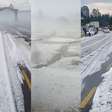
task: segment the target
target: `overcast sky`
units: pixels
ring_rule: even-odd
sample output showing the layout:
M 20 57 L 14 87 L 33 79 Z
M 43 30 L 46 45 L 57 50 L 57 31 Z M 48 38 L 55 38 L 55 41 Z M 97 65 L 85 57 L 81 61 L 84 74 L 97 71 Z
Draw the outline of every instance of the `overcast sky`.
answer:
M 9 6 L 9 4 L 13 3 L 16 8 L 23 9 L 29 9 L 29 5 L 30 7 L 29 2 L 31 0 L 0 0 L 0 6 Z
M 52 16 L 57 16 L 62 15 L 60 16 L 72 14 L 76 15 L 75 14 L 79 13 L 80 9 L 80 1 L 78 0 L 32 0 L 32 12 L 36 14 L 38 14 L 36 13 L 40 10 L 42 11 L 46 14 Z
M 91 10 L 94 8 L 98 8 L 102 14 L 103 14 L 107 13 L 112 14 L 112 0 L 81 0 L 81 4 L 84 5 L 84 4 L 88 5 Z

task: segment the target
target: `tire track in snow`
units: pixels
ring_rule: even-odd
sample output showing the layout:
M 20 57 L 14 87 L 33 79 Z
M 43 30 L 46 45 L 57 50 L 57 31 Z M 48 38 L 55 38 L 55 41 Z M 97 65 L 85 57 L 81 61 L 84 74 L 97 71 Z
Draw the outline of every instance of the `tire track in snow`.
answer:
M 77 43 L 76 42 L 72 42 L 62 43 L 65 45 L 61 45 L 63 46 L 58 50 L 57 49 L 57 53 L 45 64 L 36 65 L 32 68 L 38 68 L 39 69 L 40 68 L 49 66 L 55 63 L 64 57 L 72 57 L 79 56 L 79 54 L 77 53 L 72 53 L 68 52 L 69 47 L 73 44 L 75 43 L 77 44 L 79 41 Z M 53 42 L 52 44 L 54 44 Z
M 104 45 L 101 46 L 101 48 L 97 49 L 97 51 L 96 51 L 97 53 L 96 54 L 92 56 L 92 58 L 89 62 L 84 68 L 81 72 L 82 75 L 87 74 L 85 73 L 89 66 L 90 67 L 92 63 L 94 62 L 94 60 L 96 59 L 96 57 L 98 57 L 100 55 L 100 52 L 102 52 L 102 49 L 107 46 L 107 45 L 112 44 L 112 40 L 105 43 Z M 86 59 L 88 59 L 88 57 L 86 57 Z M 83 58 L 82 58 L 82 62 L 83 62 Z M 94 53 L 94 52 L 93 52 Z M 85 57 L 84 58 L 85 58 Z
M 100 40 L 95 42 L 96 43 L 92 42 L 94 43 L 88 45 L 88 44 L 84 47 L 82 47 L 81 52 L 82 50 L 81 56 L 82 58 L 90 54 L 102 46 L 102 44 L 103 44 L 110 40 L 111 36 L 110 38 L 109 36 L 105 38 L 105 37 L 104 35 L 103 39 Z
M 68 47 L 68 43 L 67 45 L 63 45 L 58 51 L 47 63 L 48 64 L 43 64 L 35 66 L 34 68 L 39 68 L 46 67 L 55 63 L 60 60 L 65 53 Z

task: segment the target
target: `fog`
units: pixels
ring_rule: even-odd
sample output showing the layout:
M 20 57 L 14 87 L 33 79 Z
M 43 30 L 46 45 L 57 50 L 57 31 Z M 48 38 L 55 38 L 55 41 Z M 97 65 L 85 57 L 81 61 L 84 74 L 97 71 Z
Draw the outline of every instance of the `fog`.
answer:
M 30 31 L 31 27 L 31 12 L 29 11 L 19 11 L 18 9 L 17 16 L 15 12 L 8 9 L 7 9 L 0 11 L 0 28 L 5 30 L 9 29 L 10 26 L 12 28 L 13 27 L 21 29 L 21 30 L 24 29 L 29 32 L 32 32 Z
M 74 15 L 78 13 L 80 2 L 76 0 L 75 1 L 73 0 L 32 0 L 32 13 L 36 13 L 40 10 L 43 10 L 41 11 L 45 12 L 46 15 L 53 16 L 61 16 L 64 15 L 62 16 L 66 15 L 69 16 L 69 14 L 73 14 Z M 78 5 L 73 5 L 76 4 Z
M 74 112 L 78 112 L 79 105 L 80 101 L 80 73 L 79 69 L 80 47 L 80 1 L 78 0 L 32 0 L 32 23 L 32 51 L 31 55 L 32 71 L 32 112 L 69 112 L 67 111 Z
M 77 37 L 79 37 L 80 27 L 80 1 L 76 0 L 45 0 L 32 0 L 32 34 L 34 35 L 38 33 L 54 32 L 61 33 L 59 32 L 64 33 L 69 32 L 67 33 L 72 33 L 74 32 Z M 75 4 L 77 5 L 74 5 Z
M 29 10 L 30 8 L 30 0 L 0 0 L 0 7 L 6 7 L 10 5 L 11 4 L 13 4 L 15 8 L 19 9 L 20 10 Z

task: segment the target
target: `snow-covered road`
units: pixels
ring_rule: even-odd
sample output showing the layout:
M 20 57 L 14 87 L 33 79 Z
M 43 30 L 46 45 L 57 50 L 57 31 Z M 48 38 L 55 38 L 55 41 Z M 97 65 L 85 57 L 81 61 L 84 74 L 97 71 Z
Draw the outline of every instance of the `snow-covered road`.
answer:
M 108 42 L 112 40 L 110 40 L 111 38 L 111 34 L 102 34 L 92 37 L 86 37 L 91 39 L 86 40 L 86 38 L 83 42 L 82 40 L 81 47 L 81 52 L 82 50 L 81 55 L 83 57 L 90 55 L 90 53 L 92 53 L 103 46 Z
M 9 77 L 7 64 L 6 60 L 5 51 L 3 43 L 4 43 L 3 40 L 3 38 L 1 32 L 0 33 L 0 53 L 1 51 L 0 58 L 0 112 L 16 112 L 15 103 L 14 104 L 14 99 L 11 86 Z
M 101 66 L 101 64 L 104 60 L 105 61 L 106 56 L 111 52 L 106 49 L 109 49 L 112 44 L 112 33 L 106 34 L 100 33 L 102 34 L 100 34 L 96 36 L 90 37 L 88 37 L 84 40 L 83 38 L 82 42 L 81 55 L 81 76 L 83 80 L 89 73 L 89 75 L 93 73 L 94 72 L 96 71 L 92 69 L 95 67 L 94 65 L 96 64 L 97 61 L 97 65 L 96 67 L 97 69 L 98 65 Z
M 104 78 L 102 82 L 97 89 L 95 96 L 94 96 L 92 108 L 90 111 L 91 112 L 112 112 L 112 67 L 109 71 L 102 75 Z
M 80 54 L 80 38 L 60 36 L 53 35 L 49 37 L 42 36 L 44 37 L 39 39 L 37 36 L 37 39 L 39 40 L 33 39 L 32 44 L 32 67 L 33 65 L 32 72 L 33 76 L 32 77 L 33 84 L 32 89 L 32 111 L 35 112 L 39 111 L 40 112 L 55 112 L 60 111 L 58 112 L 70 111 L 79 112 L 78 107 L 79 107 L 80 99 L 80 72 L 79 68 Z
M 82 46 L 81 55 L 82 53 L 81 58 L 81 70 L 82 86 L 82 90 L 81 95 L 82 93 L 82 100 L 90 90 L 94 87 L 98 87 L 103 80 L 103 76 L 102 75 L 107 72 L 108 72 L 112 65 L 112 32 L 108 33 L 105 34 L 100 32 L 98 35 L 92 37 L 88 37 L 84 39 L 82 39 Z M 96 111 L 94 112 L 98 112 L 100 111 Z
M 21 38 L 18 38 L 16 37 L 17 35 L 13 35 L 5 31 L 1 31 L 0 34 L 0 49 L 1 53 L 0 58 L 0 77 L 1 75 L 0 82 L 0 90 L 1 88 L 0 97 L 0 112 L 23 112 L 25 111 L 24 106 L 24 98 L 21 84 L 23 84 L 22 75 L 19 70 L 17 66 L 18 63 L 23 63 L 28 66 L 27 67 L 31 68 L 29 66 L 30 60 L 29 62 L 30 54 L 30 48 L 28 43 L 23 40 L 25 39 Z M 17 36 L 21 37 L 21 35 L 19 35 Z
M 22 75 L 20 72 L 20 71 L 17 66 L 18 63 L 24 63 L 22 62 L 26 63 L 28 61 L 25 59 L 28 59 L 24 57 L 25 52 L 22 50 L 25 50 L 20 48 L 23 46 L 22 43 L 20 44 L 22 45 L 21 47 L 18 46 L 19 42 L 19 41 L 18 39 L 18 44 L 15 41 L 16 37 L 15 39 L 15 36 L 9 33 L 5 32 L 3 32 L 2 35 L 4 42 L 5 50 L 6 58 L 8 69 L 8 73 L 10 77 L 10 80 L 12 88 L 14 98 L 15 102 L 15 105 L 18 112 L 24 112 L 24 98 L 21 84 L 23 84 Z

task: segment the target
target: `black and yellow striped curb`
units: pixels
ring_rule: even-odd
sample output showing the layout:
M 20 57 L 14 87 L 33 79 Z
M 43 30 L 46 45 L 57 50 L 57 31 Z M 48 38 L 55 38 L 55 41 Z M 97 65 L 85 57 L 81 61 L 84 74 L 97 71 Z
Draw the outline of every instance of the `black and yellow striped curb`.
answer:
M 93 98 L 96 91 L 96 88 L 98 87 L 93 87 L 89 92 L 85 98 L 81 101 L 80 105 L 80 109 L 84 109 L 89 106 L 90 106 L 91 103 Z
M 26 83 L 29 89 L 31 90 L 31 81 L 28 77 L 28 73 L 27 75 L 24 70 L 22 70 L 23 80 L 27 82 Z
M 22 78 L 26 83 L 29 89 L 30 91 L 31 89 L 31 74 L 27 67 L 23 66 L 25 65 L 18 64 L 20 70 L 22 74 Z

